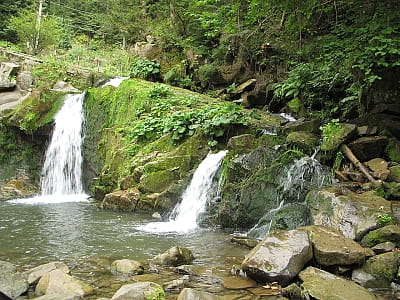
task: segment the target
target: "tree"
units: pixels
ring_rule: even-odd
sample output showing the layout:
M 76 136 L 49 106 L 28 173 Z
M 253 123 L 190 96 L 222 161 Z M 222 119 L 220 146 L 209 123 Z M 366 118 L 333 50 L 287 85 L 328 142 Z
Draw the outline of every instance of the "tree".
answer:
M 0 3 L 0 40 L 6 40 L 11 42 L 15 42 L 15 36 L 14 32 L 10 30 L 7 26 L 10 18 L 17 15 L 20 10 L 29 7 L 33 4 L 33 0 L 2 0 Z

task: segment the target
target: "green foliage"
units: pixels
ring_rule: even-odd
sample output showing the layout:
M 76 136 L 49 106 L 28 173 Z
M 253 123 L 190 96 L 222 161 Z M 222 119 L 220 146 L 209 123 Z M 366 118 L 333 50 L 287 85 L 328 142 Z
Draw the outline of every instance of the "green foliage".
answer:
M 48 89 L 52 87 L 58 80 L 66 80 L 67 69 L 67 65 L 58 61 L 53 62 L 49 62 L 45 63 L 37 64 L 32 68 L 31 72 L 35 80 L 35 86 L 39 88 L 44 88 Z
M 158 75 L 160 71 L 160 65 L 158 62 L 146 59 L 138 59 L 132 64 L 130 72 L 130 76 L 133 77 L 145 79 L 149 79 L 156 75 Z
M 379 215 L 377 218 L 377 222 L 380 227 L 381 225 L 381 227 L 393 224 L 393 217 L 391 215 L 387 214 L 382 214 L 384 215 Z
M 33 131 L 37 129 L 36 123 L 40 116 L 32 112 L 29 112 L 25 114 L 24 118 L 20 120 L 19 125 L 22 130 L 28 133 L 33 133 Z
M 160 98 L 164 98 L 171 95 L 172 93 L 171 89 L 166 85 L 159 84 L 155 84 L 154 86 L 150 88 L 149 93 L 149 97 L 155 99 Z
M 196 72 L 197 76 L 203 87 L 208 87 L 212 86 L 219 77 L 219 72 L 217 66 L 213 64 L 206 64 L 199 67 Z
M 331 121 L 324 125 L 319 128 L 322 132 L 323 142 L 326 146 L 327 148 L 331 148 L 334 143 L 336 143 L 336 140 L 337 136 L 341 129 L 341 127 L 339 123 L 339 119 L 332 119 Z M 339 155 L 339 159 L 340 159 L 340 155 L 338 154 Z

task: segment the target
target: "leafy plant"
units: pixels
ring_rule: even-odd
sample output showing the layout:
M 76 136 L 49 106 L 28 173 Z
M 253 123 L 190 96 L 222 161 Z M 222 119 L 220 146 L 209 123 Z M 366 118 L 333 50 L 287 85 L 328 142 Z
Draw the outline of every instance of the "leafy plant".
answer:
M 171 90 L 168 86 L 160 84 L 155 84 L 149 91 L 149 97 L 153 99 L 164 98 L 170 95 L 172 95 L 172 91 Z
M 146 59 L 138 59 L 132 64 L 130 72 L 130 76 L 144 79 L 148 79 L 160 73 L 160 65 L 158 62 Z
M 391 215 L 387 214 L 382 214 L 384 215 L 378 215 L 377 217 L 377 221 L 378 225 L 383 227 L 388 225 L 393 224 L 393 217 Z
M 321 132 L 322 130 L 323 144 L 325 144 L 327 148 L 331 148 L 332 145 L 336 142 L 336 138 L 341 128 L 340 124 L 339 123 L 339 119 L 333 119 L 325 125 L 321 126 L 320 128 Z

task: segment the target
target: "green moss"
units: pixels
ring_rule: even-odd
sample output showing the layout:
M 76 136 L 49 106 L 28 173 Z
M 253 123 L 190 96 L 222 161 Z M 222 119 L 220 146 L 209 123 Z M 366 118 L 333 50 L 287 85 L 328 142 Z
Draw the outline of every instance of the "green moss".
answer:
M 399 141 L 395 139 L 391 139 L 388 144 L 385 150 L 386 154 L 389 159 L 390 160 L 395 162 L 400 163 L 400 143 Z

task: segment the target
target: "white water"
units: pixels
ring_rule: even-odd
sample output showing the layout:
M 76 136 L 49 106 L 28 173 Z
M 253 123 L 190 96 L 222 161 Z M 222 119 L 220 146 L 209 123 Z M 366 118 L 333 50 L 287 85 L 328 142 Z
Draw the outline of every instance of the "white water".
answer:
M 102 88 L 108 86 L 119 87 L 121 83 L 125 80 L 129 78 L 130 77 L 126 77 L 118 76 L 120 77 L 116 77 L 111 79 L 101 86 Z
M 186 233 L 194 230 L 198 228 L 198 218 L 204 213 L 207 203 L 215 194 L 214 187 L 215 189 L 214 178 L 227 151 L 221 151 L 214 154 L 209 154 L 201 163 L 196 170 L 190 183 L 183 194 L 181 203 L 175 207 L 168 222 L 157 222 L 149 223 L 144 226 L 138 227 L 138 229 L 149 232 L 158 233 L 169 232 Z
M 33 198 L 11 200 L 11 202 L 16 203 L 36 204 L 41 203 L 52 203 L 75 202 L 86 201 L 87 196 L 84 192 L 82 181 L 82 160 L 83 162 L 82 152 L 84 115 L 83 110 L 83 101 L 86 93 L 80 94 L 69 94 L 65 96 L 64 104 L 55 116 L 55 124 L 51 141 L 46 152 L 44 165 L 42 170 L 41 189 L 41 195 Z

